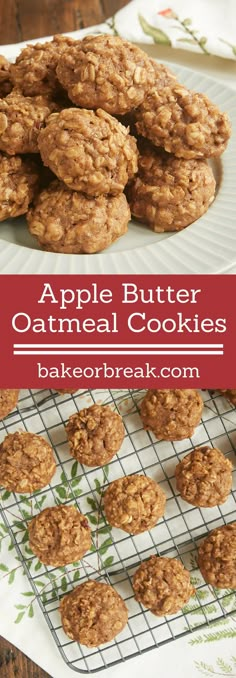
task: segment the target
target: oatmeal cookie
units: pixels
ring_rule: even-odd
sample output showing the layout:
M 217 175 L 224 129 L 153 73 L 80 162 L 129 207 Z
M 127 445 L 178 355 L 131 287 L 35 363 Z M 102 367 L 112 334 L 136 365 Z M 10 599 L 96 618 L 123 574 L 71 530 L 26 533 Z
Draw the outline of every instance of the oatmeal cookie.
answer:
M 65 51 L 60 57 L 57 68 L 57 75 L 60 82 L 67 91 L 70 98 L 75 104 L 83 108 L 94 109 L 101 108 L 111 114 L 124 114 L 141 104 L 145 96 L 155 80 L 154 69 L 151 61 L 141 49 L 133 44 L 117 36 L 109 35 L 101 35 L 97 36 L 88 36 Z
M 11 64 L 11 75 L 14 85 L 21 90 L 25 96 L 45 95 L 49 95 L 53 97 L 63 90 L 62 89 L 56 75 L 56 69 L 60 55 L 62 54 L 64 50 L 73 45 L 75 41 L 71 38 L 61 35 L 55 35 L 53 40 L 44 43 L 30 44 L 25 47 L 17 58 L 15 64 Z
M 214 199 L 215 188 L 216 184 L 212 170 L 205 160 L 194 159 L 186 160 L 159 151 L 150 145 L 146 145 L 141 151 L 139 158 L 139 168 L 138 175 L 129 184 L 127 190 L 128 201 L 133 215 L 148 224 L 154 232 L 173 231 L 180 231 L 204 214 Z
M 28 212 L 27 219 L 30 232 L 36 237 L 43 248 L 49 251 L 65 253 L 93 253 L 98 252 L 110 246 L 113 242 L 126 233 L 130 215 L 130 210 L 124 193 L 114 196 L 101 195 L 96 197 L 87 196 L 80 192 L 71 190 L 61 182 L 56 180 L 40 193 L 32 208 Z
M 58 394 L 64 395 L 65 394 L 73 394 L 77 392 L 78 390 L 78 388 L 74 389 L 68 388 L 70 389 L 56 389 Z
M 152 141 L 156 146 L 160 146 L 176 156 L 187 159 L 207 157 L 207 158 L 219 156 L 225 149 L 231 133 L 231 127 L 229 119 L 226 113 L 222 113 L 204 94 L 192 92 L 183 86 L 176 83 L 160 89 L 152 89 L 145 100 L 136 111 L 136 125 L 138 133 Z
M 0 150 L 5 152 L 9 155 L 23 154 L 28 153 L 38 153 L 38 145 L 37 141 L 40 130 L 45 126 L 47 118 L 58 107 L 47 98 L 42 96 L 32 97 L 25 97 L 20 93 L 14 91 L 4 99 L 0 101 Z
M 143 475 L 130 475 L 125 477 L 117 479 L 110 484 L 104 494 L 104 511 L 108 522 L 114 527 L 122 529 L 127 532 L 133 534 L 138 534 L 155 526 L 160 517 L 162 517 L 165 509 L 166 497 L 162 489 L 153 479 Z
M 4 98 L 6 96 L 10 93 L 12 89 L 12 85 L 10 73 L 10 64 L 4 56 L 0 54 L 0 98 Z
M 61 505 L 45 509 L 32 519 L 28 525 L 29 533 L 29 545 L 32 551 L 42 563 L 56 567 L 60 567 L 73 562 L 81 560 L 82 556 L 91 548 L 91 531 L 87 520 L 85 516 L 79 512 L 75 506 L 65 506 Z
M 236 406 L 236 389 L 223 389 L 225 390 L 220 389 L 220 393 L 235 406 Z
M 29 206 L 38 190 L 39 180 L 39 173 L 37 165 L 33 160 L 16 156 L 8 157 L 0 152 L 0 222 L 11 217 L 16 217 L 27 212 Z
M 122 631 L 128 620 L 128 611 L 124 601 L 114 588 L 107 584 L 95 581 L 88 581 L 76 587 L 73 591 L 62 598 L 60 605 L 61 618 L 64 631 L 70 638 L 88 647 L 97 647 L 112 640 L 118 634 Z
M 182 498 L 189 503 L 197 506 L 208 507 L 216 506 L 223 503 L 227 500 L 229 494 L 232 486 L 232 464 L 230 460 L 226 458 L 220 450 L 216 448 L 211 448 L 206 446 L 197 448 L 193 450 L 182 459 L 175 469 L 176 483 L 177 488 Z
M 122 420 L 119 414 L 111 409 L 108 405 L 101 405 L 95 404 L 72 415 L 71 415 L 65 428 L 68 436 L 70 447 L 70 454 L 74 457 L 81 463 L 87 466 L 101 466 L 107 464 L 117 452 L 121 446 L 124 436 L 124 428 Z
M 205 581 L 213 586 L 220 588 L 236 588 L 236 522 L 217 528 L 210 533 L 203 541 L 198 551 L 198 565 Z
M 134 576 L 133 585 L 136 600 L 140 602 L 156 616 L 161 616 L 173 614 L 177 612 L 187 603 L 189 599 L 195 592 L 190 580 L 190 575 L 179 560 L 172 558 L 152 556 L 151 558 L 140 565 Z
M 0 389 L 0 420 L 4 419 L 16 406 L 18 401 L 19 393 L 19 389 Z
M 56 465 L 51 447 L 42 436 L 24 431 L 20 431 L 6 436 L 0 446 L 0 485 L 9 491 L 13 491 L 17 493 L 31 493 L 48 485 L 56 470 Z
M 130 136 L 128 130 L 114 118 L 100 108 L 96 112 L 83 109 L 70 108 L 50 115 L 46 128 L 40 132 L 38 139 L 39 147 L 44 164 L 50 167 L 53 172 L 72 189 L 81 191 L 88 195 L 97 196 L 101 194 L 111 194 L 115 195 L 123 191 L 125 185 L 137 170 L 137 155 L 136 140 Z
M 167 389 L 159 390 L 150 388 L 147 392 L 141 404 L 140 414 L 143 422 L 144 428 L 152 431 L 158 439 L 171 440 L 169 441 L 182 440 L 190 437 L 193 435 L 195 427 L 199 424 L 203 408 L 203 401 L 198 391 L 191 389 Z

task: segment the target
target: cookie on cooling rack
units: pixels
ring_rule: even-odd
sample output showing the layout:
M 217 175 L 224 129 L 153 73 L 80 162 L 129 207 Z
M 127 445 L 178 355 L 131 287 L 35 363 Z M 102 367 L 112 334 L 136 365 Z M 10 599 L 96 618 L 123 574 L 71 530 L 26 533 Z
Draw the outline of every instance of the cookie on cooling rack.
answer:
M 164 514 L 166 500 L 166 496 L 161 488 L 153 479 L 143 475 L 130 475 L 125 477 L 117 479 L 110 484 L 104 494 L 104 511 L 108 522 L 113 526 L 132 534 L 138 534 L 146 530 L 150 530 Z
M 4 419 L 16 406 L 18 401 L 19 393 L 19 389 L 0 389 L 0 420 Z
M 207 583 L 218 588 L 227 588 L 232 589 L 236 588 L 236 522 L 225 525 L 214 530 L 206 537 L 200 546 L 198 552 L 198 565 L 203 577 Z
M 177 488 L 182 498 L 189 503 L 196 506 L 207 507 L 211 507 L 219 505 L 226 501 L 230 492 L 232 485 L 232 464 L 219 449 L 205 446 L 194 449 L 181 460 L 175 469 L 176 483 Z
M 57 69 L 57 75 L 60 82 L 67 91 L 70 98 L 76 105 L 82 108 L 95 109 L 100 108 L 114 115 L 125 114 L 139 105 L 144 99 L 150 88 L 155 83 L 155 73 L 152 61 L 148 57 L 139 47 L 117 36 L 111 35 L 103 35 L 93 36 L 89 35 L 69 48 L 60 56 Z
M 79 512 L 75 506 L 55 506 L 50 508 L 46 508 L 31 520 L 28 526 L 29 532 L 29 544 L 32 551 L 42 563 L 56 567 L 60 567 L 73 562 L 80 560 L 83 556 L 91 547 L 91 531 L 87 520 L 85 516 Z
M 56 471 L 56 464 L 54 458 L 52 449 L 48 442 L 41 436 L 36 434 L 24 431 L 19 431 L 6 436 L 0 446 L 0 485 L 11 492 L 22 493 L 29 493 L 47 486 Z
M 141 603 L 153 613 L 157 616 L 162 616 L 176 613 L 187 603 L 190 597 L 194 594 L 195 590 L 191 584 L 190 575 L 179 560 L 171 558 L 152 556 L 151 558 L 140 565 L 134 576 L 133 585 L 136 600 Z
M 70 389 L 57 389 L 57 393 L 61 395 L 67 394 L 71 394 L 71 395 L 77 392 L 78 390 L 78 388 L 74 389 L 68 388 Z
M 220 393 L 235 406 L 236 406 L 236 389 L 220 389 Z
M 162 439 L 171 441 L 180 440 L 191 437 L 193 435 L 195 427 L 199 424 L 203 408 L 203 402 L 199 393 L 194 389 L 177 389 L 171 390 L 167 389 L 159 390 L 150 388 L 147 392 L 141 404 L 140 414 L 143 422 L 144 428 L 152 431 L 158 439 Z
M 117 452 L 122 444 L 125 432 L 121 416 L 107 405 L 94 404 L 90 407 L 82 410 L 70 416 L 66 426 L 66 430 L 70 446 L 70 454 L 74 457 L 81 463 L 87 466 L 102 466 L 108 463 Z
M 118 634 L 122 631 L 126 624 L 128 619 L 128 611 L 124 601 L 114 588 L 107 584 L 95 581 L 87 581 L 77 587 L 70 593 L 62 598 L 60 605 L 61 618 L 64 631 L 70 638 L 88 647 L 97 647 L 112 640 Z
M 40 131 L 38 138 L 39 149 L 44 164 L 49 167 L 55 175 L 67 185 L 70 189 L 78 191 L 94 197 L 107 194 L 114 195 L 120 194 L 129 180 L 137 172 L 137 152 L 136 139 L 129 134 L 129 129 L 123 126 L 113 117 L 100 108 L 95 111 L 75 108 L 69 108 L 57 113 L 53 113 L 48 118 L 46 127 Z

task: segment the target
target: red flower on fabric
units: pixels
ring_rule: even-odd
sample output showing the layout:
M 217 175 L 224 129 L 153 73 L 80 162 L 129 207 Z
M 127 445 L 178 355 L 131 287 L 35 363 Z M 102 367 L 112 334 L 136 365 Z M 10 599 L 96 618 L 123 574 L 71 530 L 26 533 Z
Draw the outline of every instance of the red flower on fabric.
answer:
M 171 18 L 173 19 L 177 18 L 177 16 L 174 11 L 170 8 L 168 8 L 163 10 L 162 10 L 158 12 L 158 16 L 159 15 L 163 16 L 167 18 Z

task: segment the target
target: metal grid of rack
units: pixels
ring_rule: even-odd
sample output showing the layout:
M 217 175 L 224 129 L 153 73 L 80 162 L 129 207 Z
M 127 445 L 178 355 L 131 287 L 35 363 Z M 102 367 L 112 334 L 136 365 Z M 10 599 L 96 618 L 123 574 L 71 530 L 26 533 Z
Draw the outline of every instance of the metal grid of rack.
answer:
M 42 435 L 50 442 L 54 449 L 57 465 L 56 473 L 49 486 L 29 496 L 3 492 L 1 502 L 2 517 L 10 532 L 13 542 L 53 637 L 66 664 L 75 671 L 88 673 L 105 668 L 152 649 L 228 615 L 236 610 L 236 592 L 217 590 L 205 583 L 196 565 L 196 554 L 199 541 L 212 529 L 236 520 L 236 476 L 235 463 L 236 441 L 236 410 L 218 393 L 202 392 L 204 407 L 202 420 L 191 439 L 173 443 L 156 440 L 152 434 L 143 430 L 139 412 L 139 404 L 143 396 L 143 391 L 106 390 L 78 391 L 74 396 L 58 394 L 48 390 L 21 391 L 17 409 L 0 424 L 0 441 L 9 433 L 23 429 Z M 62 629 L 58 607 L 61 596 L 89 578 L 105 581 L 115 587 L 126 602 L 129 612 L 129 621 L 122 633 L 112 642 L 97 648 L 87 648 L 70 640 Z M 80 511 L 87 514 L 93 533 L 93 547 L 80 562 L 58 569 L 42 565 L 30 551 L 27 540 L 27 520 L 44 508 L 57 503 L 76 504 Z M 111 480 L 131 473 L 143 473 L 155 479 L 165 491 L 167 498 L 165 515 L 151 531 L 132 536 L 107 525 L 102 507 L 102 491 Z M 78 409 L 88 406 L 94 402 L 107 403 L 122 415 L 126 433 L 122 447 L 107 467 L 93 469 L 80 466 L 69 454 L 64 425 L 70 415 Z M 221 449 L 233 462 L 233 490 L 224 505 L 208 509 L 200 509 L 183 501 L 176 490 L 174 473 L 176 463 L 194 447 L 207 444 Z M 153 554 L 179 558 L 190 571 L 197 593 L 178 614 L 166 617 L 156 617 L 133 598 L 132 577 L 140 562 Z

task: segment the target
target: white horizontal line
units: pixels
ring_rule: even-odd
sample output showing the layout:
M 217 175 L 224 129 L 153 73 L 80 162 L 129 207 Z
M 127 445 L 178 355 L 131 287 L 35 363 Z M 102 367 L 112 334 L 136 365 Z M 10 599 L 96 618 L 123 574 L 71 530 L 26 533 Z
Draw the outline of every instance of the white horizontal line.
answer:
M 57 343 L 18 343 L 14 344 L 14 348 L 72 348 L 76 348 L 80 349 L 85 348 L 141 348 L 206 348 L 223 348 L 225 344 L 212 343 L 214 344 L 200 344 L 188 343 L 184 344 L 178 343 L 167 343 L 163 344 L 145 343 L 136 343 L 135 344 L 125 343 L 103 343 L 75 344 L 69 343 L 65 344 Z
M 146 355 L 144 356 L 151 355 L 223 355 L 224 351 L 222 350 L 183 350 L 179 351 L 175 350 L 159 350 L 149 351 L 151 350 L 143 351 L 125 351 L 119 350 L 111 351 L 107 352 L 102 350 L 85 351 L 73 350 L 65 350 L 61 351 L 53 350 L 37 350 L 33 351 L 21 350 L 15 350 L 13 355 L 103 355 L 107 356 L 114 355 Z

